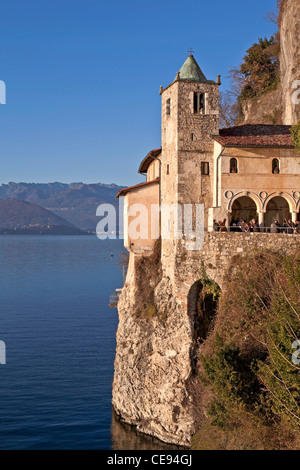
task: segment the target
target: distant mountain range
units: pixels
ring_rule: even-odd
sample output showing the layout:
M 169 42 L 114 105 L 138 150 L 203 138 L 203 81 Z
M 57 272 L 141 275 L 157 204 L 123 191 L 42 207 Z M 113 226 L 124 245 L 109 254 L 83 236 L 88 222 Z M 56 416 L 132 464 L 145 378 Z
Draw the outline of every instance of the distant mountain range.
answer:
M 0 201 L 17 199 L 38 205 L 50 211 L 76 227 L 83 230 L 88 230 L 95 231 L 99 219 L 96 215 L 97 206 L 103 203 L 109 203 L 117 207 L 118 203 L 115 198 L 117 192 L 124 187 L 113 184 L 104 184 L 100 183 L 92 184 L 76 183 L 66 184 L 57 182 L 45 184 L 41 183 L 17 183 L 11 182 L 0 186 Z
M 84 233 L 72 224 L 64 219 L 37 205 L 20 200 L 5 200 L 0 202 L 0 234 L 51 234 L 74 235 L 80 235 Z

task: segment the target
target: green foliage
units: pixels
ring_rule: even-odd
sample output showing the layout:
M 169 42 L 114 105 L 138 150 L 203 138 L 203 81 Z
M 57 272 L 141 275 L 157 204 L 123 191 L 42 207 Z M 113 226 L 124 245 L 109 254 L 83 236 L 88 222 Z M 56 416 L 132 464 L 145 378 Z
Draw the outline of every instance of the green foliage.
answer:
M 231 75 L 236 88 L 239 90 L 239 97 L 241 100 L 249 98 L 254 98 L 259 96 L 268 91 L 276 88 L 279 82 L 280 72 L 280 65 L 279 54 L 280 50 L 279 35 L 275 35 L 270 38 L 259 38 L 258 42 L 254 44 L 247 50 L 247 54 L 244 56 L 243 61 L 239 68 L 231 70 Z
M 214 330 L 205 342 L 201 351 L 201 366 L 200 375 L 202 383 L 211 388 L 211 399 L 207 410 L 210 418 L 210 425 L 226 432 L 227 437 L 234 435 L 233 448 L 241 448 L 243 443 L 238 436 L 242 427 L 244 434 L 252 435 L 252 448 L 287 448 L 299 433 L 300 421 L 300 366 L 292 362 L 292 343 L 300 337 L 300 256 L 296 253 L 291 256 L 266 251 L 253 253 L 233 259 L 219 304 L 219 308 Z M 265 441 L 260 444 L 259 433 L 263 433 Z
M 299 263 L 295 263 L 291 258 L 285 258 L 281 275 L 277 284 L 278 289 L 273 292 L 271 309 L 267 324 L 267 337 L 266 342 L 268 353 L 268 360 L 260 365 L 259 376 L 269 394 L 272 401 L 272 409 L 274 413 L 279 416 L 284 416 L 292 425 L 300 428 L 300 365 L 294 364 L 292 360 L 292 343 L 300 338 L 300 315 L 299 302 L 300 280 L 300 268 Z
M 146 317 L 150 317 L 150 318 L 154 316 L 156 313 L 156 309 L 155 305 L 152 304 L 148 304 L 146 308 L 142 313 L 142 315 Z
M 201 272 L 200 270 L 202 288 L 202 295 L 203 297 L 208 296 L 212 296 L 213 301 L 217 302 L 218 301 L 221 294 L 221 290 L 218 284 L 210 278 L 207 274 L 205 268 L 204 263 L 202 260 Z
M 216 335 L 215 342 L 215 353 L 211 356 L 204 356 L 201 358 L 205 374 L 209 383 L 213 385 L 214 393 L 214 397 L 209 407 L 208 412 L 213 418 L 212 424 L 222 428 L 231 427 L 232 423 L 231 418 L 233 410 L 240 411 L 257 406 L 260 401 L 260 389 L 257 377 L 254 371 L 254 365 L 252 358 L 242 353 L 238 347 L 232 343 L 227 345 L 218 334 Z
M 296 125 L 292 126 L 291 131 L 294 144 L 295 147 L 298 151 L 300 154 L 300 121 L 298 121 L 298 122 Z

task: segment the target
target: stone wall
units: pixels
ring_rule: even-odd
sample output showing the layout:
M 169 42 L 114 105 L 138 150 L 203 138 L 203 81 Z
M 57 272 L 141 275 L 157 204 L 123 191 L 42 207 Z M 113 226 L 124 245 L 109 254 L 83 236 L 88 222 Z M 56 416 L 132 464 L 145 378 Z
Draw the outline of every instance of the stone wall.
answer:
M 149 278 L 149 289 L 154 289 L 155 308 L 144 313 L 140 311 L 143 303 L 138 287 L 137 255 L 132 253 L 126 281 L 118 305 L 119 319 L 113 388 L 113 404 L 116 412 L 126 422 L 136 426 L 139 431 L 156 437 L 166 442 L 189 447 L 191 438 L 196 429 L 201 409 L 196 410 L 193 384 L 195 380 L 192 361 L 195 354 L 195 323 L 192 312 L 193 290 L 196 283 L 203 278 L 203 271 L 222 288 L 223 280 L 231 258 L 236 255 L 242 255 L 252 250 L 269 249 L 281 252 L 291 252 L 299 247 L 300 235 L 253 233 L 222 233 L 206 233 L 203 249 L 196 252 L 186 250 L 184 241 L 178 242 L 176 255 L 165 252 L 162 257 L 163 278 L 156 288 Z
M 225 274 L 232 257 L 238 255 L 242 255 L 250 251 L 261 250 L 271 250 L 286 253 L 299 249 L 300 238 L 300 234 L 276 234 L 266 233 L 210 232 L 205 235 L 205 243 L 203 249 L 197 252 L 182 250 L 183 262 L 178 257 L 178 264 L 176 268 L 176 284 L 181 293 L 183 304 L 186 307 L 186 301 L 189 290 L 193 284 L 199 279 L 199 262 L 203 262 L 207 275 L 213 280 L 222 288 Z

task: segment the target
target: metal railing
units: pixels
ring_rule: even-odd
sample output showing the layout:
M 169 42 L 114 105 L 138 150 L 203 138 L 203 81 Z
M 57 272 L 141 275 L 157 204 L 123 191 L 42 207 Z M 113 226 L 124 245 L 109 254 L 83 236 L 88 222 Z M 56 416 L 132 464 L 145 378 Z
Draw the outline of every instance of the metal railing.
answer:
M 219 232 L 242 233 L 275 233 L 296 234 L 300 234 L 300 222 L 299 225 L 294 227 L 290 227 L 282 226 L 273 227 L 267 226 L 269 227 L 260 226 L 250 227 L 245 229 L 245 228 L 237 226 L 229 226 L 228 228 L 223 226 L 219 227 L 218 230 L 214 229 L 213 231 L 215 232 Z

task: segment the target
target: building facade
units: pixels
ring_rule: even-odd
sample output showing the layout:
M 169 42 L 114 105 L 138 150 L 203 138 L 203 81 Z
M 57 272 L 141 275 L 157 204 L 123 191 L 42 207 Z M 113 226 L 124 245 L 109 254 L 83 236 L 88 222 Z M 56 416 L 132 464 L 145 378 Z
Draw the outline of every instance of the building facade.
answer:
M 300 202 L 300 157 L 293 145 L 290 126 L 274 125 L 245 125 L 219 130 L 219 97 L 220 75 L 216 81 L 207 80 L 193 56 L 190 55 L 170 85 L 160 89 L 161 101 L 161 148 L 150 151 L 140 164 L 139 173 L 146 176 L 146 183 L 127 188 L 119 192 L 117 197 L 125 196 L 125 248 L 134 250 L 151 248 L 163 231 L 169 236 L 162 236 L 163 252 L 175 252 L 177 243 L 178 217 L 182 222 L 183 213 L 177 214 L 178 208 L 188 204 L 194 205 L 204 204 L 204 231 L 214 231 L 214 222 L 224 222 L 228 231 L 233 221 L 242 220 L 246 222 L 255 219 L 261 232 L 268 232 L 273 221 L 277 220 L 280 225 L 290 219 L 294 224 L 299 220 Z M 136 229 L 134 240 L 130 237 L 128 228 L 138 214 L 140 220 L 141 234 L 138 239 Z M 130 211 L 129 206 L 138 202 L 146 206 L 148 210 L 147 215 L 135 211 L 136 206 Z M 160 211 L 152 208 L 152 217 L 148 216 L 152 205 L 167 209 Z

